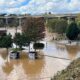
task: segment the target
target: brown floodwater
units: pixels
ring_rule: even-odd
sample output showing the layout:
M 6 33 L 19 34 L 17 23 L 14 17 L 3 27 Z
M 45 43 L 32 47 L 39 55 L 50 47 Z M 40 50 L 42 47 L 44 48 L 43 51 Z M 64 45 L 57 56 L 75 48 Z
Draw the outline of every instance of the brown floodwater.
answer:
M 73 60 L 79 57 L 80 55 L 80 49 L 79 45 L 70 45 L 64 46 L 66 45 L 60 45 L 56 44 L 53 42 L 48 42 L 45 48 L 43 48 L 45 49 L 41 51 L 40 54 L 44 55 L 48 55 L 50 56 L 46 56 L 39 58 L 41 59 L 32 60 L 28 59 L 27 52 L 26 50 L 21 53 L 20 56 L 21 56 L 20 59 L 16 60 L 9 59 L 8 55 L 6 53 L 6 49 L 0 49 L 0 80 L 50 80 L 50 78 L 54 76 L 57 72 L 62 70 L 66 68 L 70 63 Z M 66 58 L 66 59 L 62 59 L 54 58 L 55 57 Z M 67 59 L 71 59 L 69 60 L 65 60 Z M 52 56 L 54 57 L 49 57 Z

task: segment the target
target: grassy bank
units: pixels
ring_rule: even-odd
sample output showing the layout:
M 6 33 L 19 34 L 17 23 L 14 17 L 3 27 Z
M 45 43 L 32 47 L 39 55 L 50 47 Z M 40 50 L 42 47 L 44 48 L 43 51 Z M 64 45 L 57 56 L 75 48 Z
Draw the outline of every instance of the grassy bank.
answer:
M 62 72 L 57 73 L 57 75 L 55 75 L 53 79 L 50 80 L 80 80 L 80 58 L 78 59 L 73 61 L 66 69 L 61 71 Z

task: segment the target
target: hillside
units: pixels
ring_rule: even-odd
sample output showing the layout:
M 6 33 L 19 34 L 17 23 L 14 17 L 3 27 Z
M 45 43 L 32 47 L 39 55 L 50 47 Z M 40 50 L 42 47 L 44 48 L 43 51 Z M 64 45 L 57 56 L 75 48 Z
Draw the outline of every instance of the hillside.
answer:
M 80 80 L 80 58 L 76 60 L 75 60 L 64 70 L 58 73 L 57 72 L 57 76 L 56 74 L 53 79 L 50 80 Z

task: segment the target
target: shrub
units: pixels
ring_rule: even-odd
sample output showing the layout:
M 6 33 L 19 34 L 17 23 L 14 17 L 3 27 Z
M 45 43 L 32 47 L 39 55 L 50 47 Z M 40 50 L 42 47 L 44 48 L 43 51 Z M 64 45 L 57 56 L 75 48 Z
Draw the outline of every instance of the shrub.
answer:
M 36 49 L 43 49 L 44 48 L 44 44 L 42 43 L 34 43 L 33 48 Z
M 72 22 L 69 26 L 66 32 L 66 37 L 67 35 L 68 39 L 72 40 L 76 40 L 78 36 L 79 32 L 79 30 L 77 24 L 74 22 Z
M 13 48 L 12 50 L 13 52 L 17 52 L 21 50 L 20 48 Z

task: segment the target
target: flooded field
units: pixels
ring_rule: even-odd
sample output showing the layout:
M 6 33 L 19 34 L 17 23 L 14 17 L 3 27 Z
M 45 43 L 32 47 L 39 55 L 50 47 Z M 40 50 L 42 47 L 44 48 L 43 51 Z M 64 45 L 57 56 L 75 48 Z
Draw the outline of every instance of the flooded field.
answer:
M 23 53 L 19 55 L 21 56 L 20 59 L 16 60 L 13 60 L 9 59 L 7 54 L 6 53 L 6 49 L 0 49 L 0 80 L 50 80 L 50 78 L 54 76 L 57 72 L 62 70 L 63 69 L 64 69 L 69 65 L 72 60 L 78 58 L 80 55 L 80 47 L 76 45 L 74 46 L 57 45 L 56 43 L 52 42 L 48 42 L 44 49 L 45 50 L 43 50 L 40 52 L 44 55 L 48 55 L 48 56 L 44 56 L 43 58 L 35 60 L 32 60 L 28 59 L 27 54 L 27 50 L 22 52 Z M 66 58 L 66 59 L 62 59 L 54 58 L 54 57 L 65 58 Z M 71 59 L 69 60 L 65 60 L 68 59 Z M 51 57 L 49 56 L 53 56 L 53 57 Z

